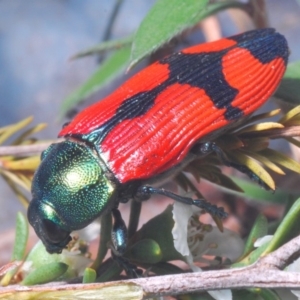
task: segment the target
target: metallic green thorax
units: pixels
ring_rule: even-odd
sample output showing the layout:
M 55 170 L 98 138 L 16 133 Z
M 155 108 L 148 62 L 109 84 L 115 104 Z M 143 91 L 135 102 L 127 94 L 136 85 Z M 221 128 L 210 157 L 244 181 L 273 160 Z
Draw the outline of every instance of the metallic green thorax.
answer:
M 38 235 L 44 243 L 49 252 L 60 252 L 70 240 L 69 234 L 71 231 L 80 229 L 86 226 L 90 223 L 108 208 L 113 205 L 114 194 L 115 188 L 113 184 L 107 177 L 99 162 L 99 158 L 94 154 L 90 148 L 83 144 L 67 140 L 61 143 L 51 145 L 42 155 L 42 161 L 34 177 L 32 185 L 32 193 L 33 197 L 28 210 L 28 219 Z

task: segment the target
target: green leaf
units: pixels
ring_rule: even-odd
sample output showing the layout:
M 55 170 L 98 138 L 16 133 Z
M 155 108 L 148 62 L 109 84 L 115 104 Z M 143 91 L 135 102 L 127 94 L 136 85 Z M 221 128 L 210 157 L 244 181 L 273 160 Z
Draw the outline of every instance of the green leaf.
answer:
M 96 278 L 97 275 L 95 270 L 90 268 L 86 268 L 84 272 L 83 278 L 83 282 L 84 284 L 87 283 L 91 283 L 95 282 Z
M 25 254 L 28 237 L 29 231 L 27 219 L 23 214 L 19 212 L 17 215 L 16 230 L 14 246 L 12 257 L 12 261 L 17 260 L 15 261 L 19 261 L 23 260 Z
M 251 171 L 262 181 L 272 190 L 275 190 L 275 183 L 273 179 L 269 173 L 255 160 L 253 158 L 246 155 L 242 152 L 237 150 L 233 150 L 228 156 L 232 161 L 237 162 L 242 165 L 247 167 Z
M 284 167 L 298 173 L 300 173 L 300 163 L 299 163 L 288 156 L 278 151 L 271 149 L 266 149 L 260 152 L 262 154 L 270 160 L 274 162 L 275 163 L 279 164 Z
M 21 283 L 23 285 L 33 285 L 45 283 L 55 280 L 66 272 L 68 268 L 68 265 L 64 263 L 58 262 L 54 262 L 52 263 L 46 264 L 40 267 L 33 271 L 27 276 L 24 279 Z
M 275 94 L 275 96 L 284 100 L 294 105 L 296 104 L 300 104 L 300 61 L 299 61 L 292 63 L 288 64 L 288 66 L 285 74 L 282 80 L 280 85 Z
M 245 257 L 240 261 L 236 263 L 235 263 L 230 267 L 241 267 L 253 264 L 255 262 L 262 256 L 262 254 L 265 250 L 268 247 L 269 243 L 266 243 L 264 244 L 258 248 L 257 248 L 250 253 L 250 254 Z
M 98 55 L 106 51 L 120 48 L 132 43 L 133 37 L 132 35 L 131 35 L 124 38 L 120 39 L 106 41 L 87 49 L 78 53 L 71 57 L 71 59 L 75 59 L 80 58 L 91 55 Z
M 237 8 L 246 9 L 246 5 L 237 1 L 224 1 L 211 4 L 206 7 L 208 0 L 158 0 L 149 12 L 142 22 L 136 33 L 132 47 L 132 52 L 130 60 L 129 69 L 131 68 L 141 60 L 167 42 L 172 38 L 188 28 L 193 26 L 205 18 L 222 10 L 230 8 Z
M 173 260 L 183 260 L 182 255 L 175 250 L 174 245 L 172 233 L 171 234 L 174 224 L 172 212 L 172 207 L 173 206 L 169 205 L 164 212 L 160 214 L 153 218 L 143 225 L 141 229 L 137 231 L 129 242 L 129 247 L 130 247 L 140 241 L 148 239 L 155 241 L 157 243 L 160 250 L 161 261 L 163 262 Z
M 17 123 L 0 128 L 0 145 L 14 134 L 24 128 L 32 122 L 33 118 L 32 116 L 29 117 L 24 119 Z
M 15 235 L 15 239 L 13 252 L 11 260 L 14 261 L 23 261 L 25 254 L 29 231 L 28 224 L 27 220 L 23 214 L 19 212 L 17 215 L 16 230 Z M 11 280 L 17 272 L 18 270 L 18 265 L 7 272 L 1 280 L 0 285 L 5 286 L 9 285 L 9 284 Z
M 90 259 L 84 256 L 80 255 L 71 254 L 67 251 L 65 251 L 61 254 L 51 254 L 47 252 L 45 247 L 40 240 L 31 250 L 26 258 L 26 262 L 31 262 L 30 266 L 31 266 L 30 270 L 38 269 L 43 266 L 50 263 L 63 263 L 69 266 L 67 270 L 60 279 L 63 280 L 67 280 L 73 278 L 77 276 L 90 264 Z
M 142 22 L 135 36 L 132 48 L 132 52 L 130 66 L 131 67 L 147 55 L 155 50 L 174 36 L 181 32 L 185 29 L 195 24 L 199 19 L 199 14 L 209 2 L 206 0 L 158 0 L 149 12 Z
M 268 245 L 268 246 L 265 250 L 262 255 L 266 255 L 276 250 L 277 249 L 286 242 L 288 238 L 291 238 L 291 234 L 296 235 L 294 234 L 299 234 L 298 224 L 297 223 L 299 219 L 300 215 L 300 197 L 293 205 L 289 211 L 286 215 L 281 223 L 277 229 L 271 241 Z M 296 227 L 297 233 L 294 232 Z
M 155 264 L 161 261 L 162 255 L 160 247 L 157 242 L 151 239 L 145 239 L 139 241 L 132 246 L 126 254 L 126 257 L 130 258 L 128 259 L 139 263 Z
M 254 244 L 258 238 L 262 237 L 266 235 L 267 235 L 268 229 L 268 223 L 266 218 L 264 215 L 260 214 L 256 219 L 254 224 L 248 237 L 247 241 L 245 245 L 243 256 L 247 255 L 248 254 L 253 250 L 254 250 Z
M 224 190 L 226 193 L 237 194 L 243 197 L 249 197 L 249 198 L 262 203 L 284 204 L 287 198 L 288 199 L 292 194 L 292 193 L 280 189 L 276 189 L 274 193 L 267 191 L 263 189 L 255 183 L 248 180 L 241 179 L 236 177 L 230 176 L 236 184 L 242 188 L 244 192 L 244 194 L 228 190 Z
M 125 70 L 129 60 L 130 50 L 129 46 L 118 50 L 106 60 L 86 82 L 80 87 L 76 90 L 68 97 L 62 102 L 60 117 L 62 117 L 66 112 L 79 103 L 84 99 L 110 82 Z

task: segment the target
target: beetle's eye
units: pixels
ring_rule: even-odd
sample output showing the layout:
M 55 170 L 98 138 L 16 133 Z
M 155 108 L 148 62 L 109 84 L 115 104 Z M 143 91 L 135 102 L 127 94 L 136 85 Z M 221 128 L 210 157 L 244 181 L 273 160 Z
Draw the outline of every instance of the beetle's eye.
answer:
M 43 228 L 47 237 L 51 242 L 56 244 L 59 243 L 63 241 L 69 236 L 69 232 L 66 231 L 61 228 L 53 222 L 49 220 L 45 219 L 43 221 Z

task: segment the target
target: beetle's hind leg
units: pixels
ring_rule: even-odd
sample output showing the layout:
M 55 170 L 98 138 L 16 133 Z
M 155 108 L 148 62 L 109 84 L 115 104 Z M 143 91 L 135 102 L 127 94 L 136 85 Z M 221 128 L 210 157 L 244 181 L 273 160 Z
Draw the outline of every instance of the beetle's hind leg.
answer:
M 223 218 L 227 217 L 227 213 L 224 211 L 223 207 L 219 207 L 210 203 L 203 199 L 193 199 L 188 197 L 184 197 L 171 192 L 166 190 L 162 188 L 154 188 L 150 186 L 141 186 L 138 190 L 137 194 L 135 195 L 135 199 L 143 200 L 147 200 L 152 196 L 150 195 L 156 194 L 163 195 L 179 202 L 189 205 L 194 205 L 198 207 L 219 218 Z
M 263 188 L 266 190 L 271 190 L 271 189 L 267 183 L 265 182 L 245 165 L 234 162 L 228 159 L 228 158 L 225 152 L 214 142 L 207 142 L 202 144 L 194 146 L 193 153 L 198 152 L 202 155 L 204 154 L 208 154 L 212 152 L 216 153 L 216 154 L 221 162 L 225 165 L 234 168 L 242 173 L 246 174 L 250 179 L 257 183 Z

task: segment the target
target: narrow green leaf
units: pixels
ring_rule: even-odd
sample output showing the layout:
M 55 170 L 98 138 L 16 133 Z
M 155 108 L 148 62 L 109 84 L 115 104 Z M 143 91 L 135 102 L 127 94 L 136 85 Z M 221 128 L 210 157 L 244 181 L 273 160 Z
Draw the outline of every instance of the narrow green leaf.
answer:
M 243 197 L 247 197 L 256 201 L 263 203 L 281 204 L 285 204 L 286 199 L 287 199 L 291 196 L 290 192 L 279 189 L 278 189 L 273 193 L 269 191 L 267 191 L 263 189 L 255 183 L 250 181 L 251 180 L 246 180 L 232 176 L 229 177 L 239 186 L 243 189 L 244 193 L 244 194 L 240 193 L 230 190 L 224 190 L 224 192 L 233 194 L 237 194 Z
M 132 52 L 130 60 L 129 69 L 131 68 L 141 60 L 164 44 L 168 42 L 170 39 L 179 34 L 184 30 L 195 25 L 200 21 L 209 16 L 225 9 L 234 8 L 246 9 L 246 4 L 236 1 L 223 1 L 207 5 L 208 1 L 206 0 L 158 0 L 144 19 L 136 33 L 132 47 Z
M 300 173 L 300 163 L 299 163 L 286 155 L 278 151 L 276 151 L 272 149 L 266 149 L 260 152 L 270 160 L 280 165 L 297 173 Z
M 255 152 L 248 151 L 244 151 L 242 152 L 249 156 L 253 158 L 261 163 L 267 167 L 274 172 L 275 172 L 281 175 L 285 175 L 284 171 L 266 157 Z
M 12 145 L 17 145 L 22 143 L 26 138 L 35 133 L 39 132 L 48 126 L 47 125 L 46 123 L 40 123 L 31 128 L 27 130 L 19 136 L 16 140 L 12 142 Z
M 216 181 L 212 181 L 208 179 L 207 180 L 218 185 L 227 189 L 229 189 L 238 192 L 243 192 L 243 190 L 230 178 L 226 175 L 225 175 L 220 172 L 218 172 L 214 173 Z
M 285 123 L 290 121 L 290 120 L 295 118 L 296 117 L 300 114 L 300 105 L 298 106 L 297 106 L 290 110 L 282 117 L 278 120 L 278 123 L 281 123 L 285 125 Z
M 29 117 L 24 119 L 17 123 L 0 128 L 0 144 L 1 144 L 14 134 L 19 131 L 21 130 L 32 122 L 33 118 L 32 116 Z
M 111 81 L 124 71 L 128 63 L 129 59 L 130 51 L 130 46 L 118 50 L 106 60 L 86 82 L 63 101 L 61 108 L 60 117 L 61 117 L 71 108 L 76 105 L 84 99 Z
M 268 223 L 266 218 L 264 215 L 260 214 L 256 219 L 254 224 L 248 237 L 245 245 L 244 252 L 242 256 L 248 255 L 254 248 L 254 244 L 258 238 L 262 237 L 266 235 L 267 235 L 268 229 Z
M 266 243 L 261 246 L 257 248 L 251 252 L 250 253 L 250 254 L 245 257 L 240 261 L 231 265 L 232 268 L 237 267 L 241 267 L 253 264 L 255 262 L 262 256 L 262 254 L 265 250 L 268 247 L 269 243 Z
M 78 53 L 71 57 L 71 59 L 75 59 L 80 58 L 91 55 L 100 54 L 106 51 L 111 50 L 118 49 L 132 43 L 133 38 L 133 34 L 124 38 L 120 39 L 106 41 Z
M 247 167 L 249 169 L 262 181 L 267 185 L 270 189 L 275 190 L 275 183 L 273 179 L 269 173 L 257 162 L 252 158 L 239 151 L 232 151 L 229 156 L 232 161 L 237 162 L 242 165 Z
M 23 285 L 32 285 L 41 284 L 53 281 L 62 275 L 67 271 L 68 267 L 68 265 L 64 263 L 58 262 L 54 262 L 52 263 L 46 264 L 40 267 L 33 271 L 28 275 L 27 275 L 21 283 Z
M 17 185 L 11 180 L 10 179 L 3 176 L 7 183 L 11 188 L 15 194 L 22 205 L 27 209 L 29 204 L 29 201 L 21 189 L 19 189 Z
M 11 182 L 20 186 L 25 189 L 25 190 L 30 191 L 30 189 L 17 175 L 9 171 L 3 169 L 1 170 L 0 168 L 0 174 L 4 176 L 6 180 L 7 179 L 11 181 Z
M 91 283 L 95 282 L 96 278 L 97 275 L 95 270 L 90 268 L 86 268 L 84 272 L 83 278 L 83 282 L 84 284 L 87 283 Z
M 16 260 L 19 261 L 23 260 L 25 253 L 28 237 L 29 231 L 27 219 L 21 212 L 18 212 L 17 217 L 16 228 L 15 239 L 12 257 L 12 261 Z
M 294 105 L 296 104 L 300 104 L 300 61 L 299 61 L 292 63 L 288 64 L 288 66 L 285 74 L 283 79 L 282 80 L 280 85 L 275 94 L 275 96 L 284 100 L 289 103 Z
M 272 252 L 277 249 L 285 242 L 286 242 L 287 237 L 289 237 L 291 232 L 292 232 L 294 227 L 296 226 L 300 216 L 300 197 L 293 205 L 289 211 L 286 215 L 281 223 L 277 229 L 271 241 L 268 245 L 268 246 L 265 250 L 262 255 L 266 255 Z

